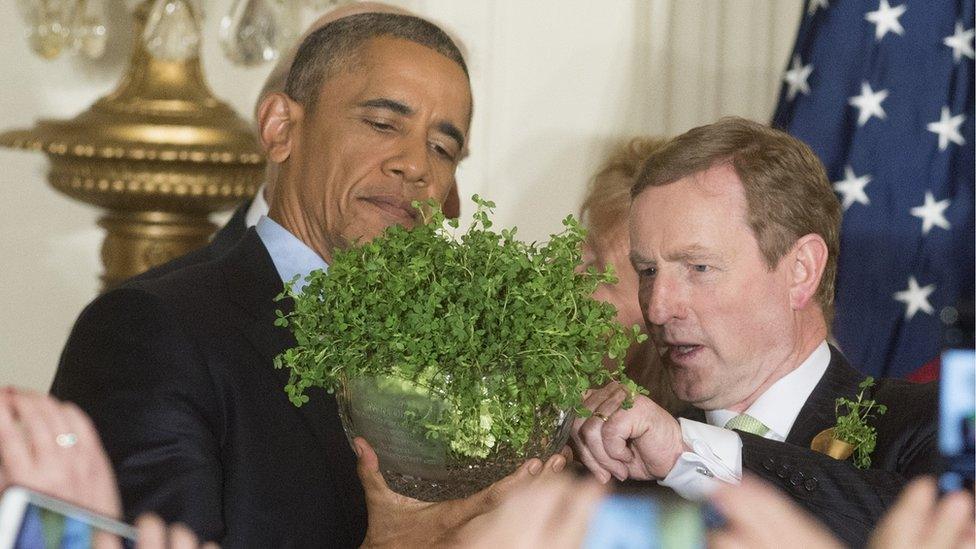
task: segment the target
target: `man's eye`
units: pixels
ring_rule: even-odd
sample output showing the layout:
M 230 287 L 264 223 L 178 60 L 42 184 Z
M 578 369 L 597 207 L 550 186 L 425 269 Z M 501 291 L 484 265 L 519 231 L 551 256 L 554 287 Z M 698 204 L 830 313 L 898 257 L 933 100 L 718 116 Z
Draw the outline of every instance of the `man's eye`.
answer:
M 395 130 L 395 127 L 391 124 L 382 121 L 369 119 L 365 119 L 365 122 L 370 126 L 376 130 L 386 132 Z
M 696 264 L 692 265 L 692 270 L 696 272 L 703 273 L 709 272 L 711 271 L 711 267 L 707 265 L 701 264 Z
M 657 271 L 656 267 L 646 267 L 638 270 L 638 274 L 642 277 L 651 277 L 656 276 Z
M 453 153 L 445 147 L 435 142 L 431 142 L 430 145 L 431 149 L 437 154 L 450 161 L 454 161 L 455 157 Z

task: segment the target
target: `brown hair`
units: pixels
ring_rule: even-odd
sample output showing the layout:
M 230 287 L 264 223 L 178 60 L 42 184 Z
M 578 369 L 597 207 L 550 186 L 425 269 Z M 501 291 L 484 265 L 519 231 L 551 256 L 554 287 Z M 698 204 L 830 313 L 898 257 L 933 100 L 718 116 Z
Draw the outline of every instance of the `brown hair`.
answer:
M 782 257 L 789 252 L 800 237 L 809 234 L 821 235 L 829 249 L 826 265 L 816 296 L 828 326 L 832 319 L 835 280 L 838 260 L 841 208 L 819 159 L 806 144 L 784 132 L 739 117 L 726 117 L 713 124 L 695 128 L 673 139 L 649 158 L 635 182 L 632 192 L 634 198 L 648 187 L 665 185 L 725 163 L 733 168 L 744 188 L 747 202 L 747 222 L 755 237 L 768 267 L 774 269 Z
M 631 200 L 631 188 L 645 161 L 651 154 L 666 144 L 667 139 L 639 136 L 631 139 L 613 150 L 610 156 L 590 181 L 579 214 L 588 229 L 591 242 L 603 243 L 605 239 L 614 237 L 617 229 L 626 227 Z

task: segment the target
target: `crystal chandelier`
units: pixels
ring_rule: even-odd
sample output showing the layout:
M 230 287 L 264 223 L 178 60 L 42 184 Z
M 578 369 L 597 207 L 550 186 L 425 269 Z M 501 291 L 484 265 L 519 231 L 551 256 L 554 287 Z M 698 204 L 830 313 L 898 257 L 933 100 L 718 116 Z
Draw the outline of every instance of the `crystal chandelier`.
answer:
M 229 11 L 219 19 L 220 44 L 225 56 L 233 63 L 244 66 L 254 66 L 277 59 L 294 44 L 300 34 L 304 10 L 320 12 L 352 0 L 233 0 Z M 107 41 L 105 18 L 108 0 L 17 0 L 26 28 L 26 36 L 32 50 L 44 59 L 54 59 L 65 52 L 96 59 L 103 55 Z M 197 54 L 201 40 L 201 33 L 206 19 L 203 0 L 152 0 L 148 18 L 141 38 L 147 51 L 155 58 L 167 61 L 183 61 Z M 143 4 L 142 0 L 127 0 L 130 11 Z
M 206 19 L 202 0 L 126 0 L 136 33 L 130 63 L 116 89 L 73 118 L 65 120 L 39 119 L 33 127 L 0 131 L 0 146 L 45 152 L 49 160 L 48 181 L 55 190 L 104 210 L 97 224 L 107 230 L 102 246 L 103 288 L 110 288 L 128 278 L 205 244 L 215 227 L 208 219 L 209 213 L 228 209 L 253 196 L 262 182 L 264 159 L 251 124 L 214 96 L 206 84 L 200 60 L 201 33 Z M 334 0 L 233 0 L 229 13 L 219 21 L 222 50 L 232 62 L 249 66 L 271 61 L 286 53 L 300 33 L 302 9 L 322 10 L 343 2 Z M 48 60 L 68 53 L 97 59 L 105 52 L 107 0 L 18 0 L 20 12 L 27 26 L 26 36 L 32 50 Z

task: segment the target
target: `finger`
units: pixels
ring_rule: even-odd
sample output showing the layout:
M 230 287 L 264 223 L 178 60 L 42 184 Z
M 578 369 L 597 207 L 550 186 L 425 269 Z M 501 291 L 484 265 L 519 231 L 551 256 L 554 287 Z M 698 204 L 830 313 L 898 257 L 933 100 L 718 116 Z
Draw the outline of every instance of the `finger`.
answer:
M 43 467 L 59 449 L 55 442 L 57 433 L 53 428 L 52 421 L 49 417 L 49 412 L 36 394 L 21 391 L 15 394 L 13 398 L 15 419 L 18 420 L 24 431 L 34 466 Z
M 593 412 L 602 411 L 608 414 L 620 406 L 618 401 L 617 406 L 612 406 L 610 410 L 601 410 L 601 406 L 607 401 L 616 398 L 617 391 L 624 391 L 625 397 L 627 391 L 614 382 L 604 387 L 590 392 L 583 402 L 583 406 L 588 410 Z M 621 398 L 620 402 L 624 401 Z
M 579 461 L 596 477 L 598 481 L 604 484 L 608 482 L 612 476 L 611 473 L 602 467 L 593 456 L 583 440 L 576 435 L 573 438 L 575 449 L 575 454 Z
M 560 472 L 564 469 L 567 462 L 566 458 L 560 453 L 556 453 L 551 456 L 546 460 L 544 470 L 547 471 L 551 471 L 556 473 Z
M 556 516 L 551 517 L 546 538 L 540 541 L 551 547 L 581 547 L 589 527 L 589 523 L 600 501 L 605 495 L 607 491 L 605 486 L 590 479 L 585 479 L 580 481 L 569 483 L 564 489 L 560 499 L 569 503 L 568 507 Z
M 448 522 L 452 524 L 462 524 L 477 516 L 494 509 L 517 487 L 526 483 L 535 475 L 543 470 L 542 462 L 536 458 L 525 462 L 514 472 L 471 496 L 460 500 L 456 500 L 455 505 L 451 506 L 449 512 Z
M 357 466 L 357 473 L 363 485 L 367 498 L 386 495 L 392 492 L 387 485 L 385 480 L 380 472 L 379 467 L 378 457 L 375 452 L 366 440 L 361 437 L 356 437 L 353 442 L 354 449 L 358 457 Z
M 571 444 L 566 444 L 559 452 L 565 459 L 567 463 L 574 461 L 574 453 Z
M 13 482 L 27 471 L 31 462 L 31 453 L 24 433 L 15 419 L 14 404 L 14 395 L 10 392 L 6 390 L 0 392 L 0 470 L 7 481 Z
M 937 494 L 936 481 L 930 477 L 920 477 L 907 485 L 902 491 L 894 505 L 881 520 L 871 538 L 883 546 L 897 541 L 901 542 L 920 539 L 925 529 L 925 524 L 933 511 Z
M 104 452 L 97 430 L 88 415 L 72 402 L 59 402 L 60 416 L 64 419 L 67 429 L 78 436 L 78 445 L 90 448 L 97 448 L 102 455 Z
M 599 426 L 601 441 L 599 445 L 591 449 L 591 453 L 604 468 L 612 472 L 619 481 L 627 478 L 627 462 L 633 458 L 633 454 L 628 448 L 629 429 L 623 430 L 614 427 L 621 424 L 626 419 L 614 416 L 627 413 L 619 409 L 625 399 L 629 396 L 629 392 L 621 386 L 615 384 L 607 397 L 594 411 L 594 417 L 602 422 Z
M 647 480 L 655 478 L 646 462 L 644 460 L 640 452 L 639 452 L 634 449 L 632 443 L 627 445 L 631 447 L 633 458 L 627 462 L 628 474 L 628 478 L 643 480 Z
M 959 549 L 971 549 L 976 546 L 976 526 L 971 520 L 965 527 L 965 529 L 955 545 Z
M 169 544 L 167 549 L 196 549 L 198 542 L 196 536 L 189 528 L 182 524 L 178 523 L 171 526 L 168 531 L 168 540 Z
M 605 398 L 594 411 L 602 413 L 608 417 L 618 410 L 629 394 L 627 390 L 620 386 L 615 386 L 610 391 Z
M 757 479 L 750 477 L 744 477 L 739 485 L 723 485 L 709 498 L 726 520 L 727 529 L 736 533 L 736 538 L 743 541 L 748 540 L 758 541 L 765 538 L 768 525 L 775 524 L 777 520 L 790 525 L 800 514 L 794 510 L 791 503 L 778 493 Z
M 736 537 L 735 533 L 727 530 L 716 530 L 708 533 L 706 546 L 710 549 L 744 549 L 750 546 Z
M 605 447 L 605 440 L 603 430 L 610 421 L 606 422 L 595 416 L 593 416 L 585 422 L 580 431 L 579 435 L 582 440 L 585 447 L 590 453 L 592 457 L 601 468 L 610 473 L 619 480 L 626 479 L 627 471 L 626 465 L 622 462 L 611 458 L 607 453 Z
M 943 497 L 936 507 L 934 519 L 928 521 L 931 525 L 927 539 L 928 546 L 938 548 L 946 548 L 955 546 L 960 538 L 964 538 L 969 527 L 972 523 L 972 514 L 973 506 L 970 495 L 965 492 L 954 492 Z
M 165 549 L 166 539 L 165 525 L 159 517 L 153 514 L 143 514 L 136 520 L 136 527 L 138 531 L 138 537 L 137 546 L 141 549 Z

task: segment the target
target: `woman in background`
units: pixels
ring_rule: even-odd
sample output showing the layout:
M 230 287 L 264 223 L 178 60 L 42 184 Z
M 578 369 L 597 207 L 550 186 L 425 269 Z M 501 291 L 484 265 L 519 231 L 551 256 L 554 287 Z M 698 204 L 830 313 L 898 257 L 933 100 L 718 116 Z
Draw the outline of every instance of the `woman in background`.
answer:
M 618 311 L 617 320 L 626 327 L 638 324 L 647 332 L 638 301 L 638 277 L 629 260 L 630 245 L 629 241 L 628 220 L 631 199 L 630 192 L 633 181 L 648 156 L 668 141 L 661 138 L 637 137 L 616 148 L 590 182 L 587 193 L 580 209 L 580 216 L 589 231 L 583 250 L 583 269 L 592 266 L 600 271 L 611 264 L 619 282 L 612 285 L 601 285 L 593 295 L 594 298 L 614 305 Z M 632 347 L 627 354 L 625 373 L 638 384 L 648 389 L 650 398 L 674 415 L 683 407 L 671 390 L 667 373 L 652 342 L 648 340 Z

